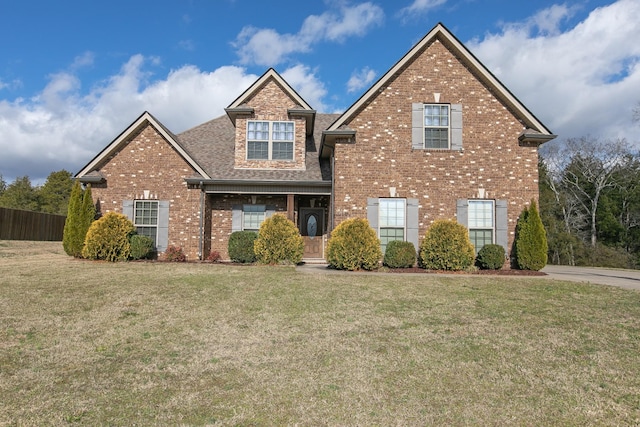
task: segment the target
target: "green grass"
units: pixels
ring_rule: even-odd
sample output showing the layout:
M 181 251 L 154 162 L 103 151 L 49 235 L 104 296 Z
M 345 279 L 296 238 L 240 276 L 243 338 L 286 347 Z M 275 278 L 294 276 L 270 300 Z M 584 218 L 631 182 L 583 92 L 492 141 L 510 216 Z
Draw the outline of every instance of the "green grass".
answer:
M 207 264 L 125 263 L 115 264 L 74 260 L 64 255 L 60 243 L 0 242 L 0 425 L 334 425 L 638 425 L 640 417 L 640 293 L 611 287 L 552 281 L 544 278 L 494 278 L 475 276 L 368 274 L 358 273 L 304 274 L 291 267 L 241 267 Z

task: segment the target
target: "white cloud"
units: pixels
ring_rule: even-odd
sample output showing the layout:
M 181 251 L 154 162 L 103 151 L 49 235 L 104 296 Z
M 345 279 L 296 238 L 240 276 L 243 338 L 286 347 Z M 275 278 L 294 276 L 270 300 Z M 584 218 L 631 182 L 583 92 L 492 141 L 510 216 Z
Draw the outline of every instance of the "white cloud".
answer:
M 280 34 L 273 29 L 262 29 L 250 26 L 244 27 L 238 35 L 233 45 L 238 51 L 241 63 L 273 66 L 283 61 L 291 54 L 309 52 L 313 44 L 323 41 L 341 42 L 352 36 L 361 36 L 365 34 L 373 27 L 380 24 L 384 18 L 384 11 L 378 6 L 367 2 L 352 6 L 340 6 L 338 11 L 329 11 L 319 15 L 311 15 L 305 19 L 299 32 L 295 34 Z
M 640 3 L 636 0 L 619 0 L 613 4 L 595 9 L 582 22 L 562 32 L 559 24 L 574 11 L 559 5 L 544 10 L 524 22 L 505 25 L 501 33 L 485 35 L 484 39 L 472 41 L 466 44 L 482 62 L 526 105 L 553 131 L 559 134 L 559 140 L 569 137 L 589 135 L 615 139 L 623 136 L 632 141 L 637 141 L 637 134 L 631 122 L 631 110 L 640 98 L 640 44 L 635 42 L 640 39 L 640 28 L 637 24 L 637 18 L 640 14 Z
M 296 65 L 284 71 L 281 75 L 311 107 L 320 112 L 326 111 L 327 107 L 322 100 L 326 95 L 327 91 L 324 85 L 309 67 L 302 65 Z
M 368 67 L 364 67 L 364 68 L 358 71 L 354 71 L 351 76 L 347 83 L 347 91 L 350 93 L 360 90 L 368 86 L 374 80 L 376 76 L 376 72 Z
M 258 78 L 241 67 L 223 66 L 211 72 L 203 71 L 191 64 L 172 71 L 165 78 L 149 81 L 152 68 L 158 59 L 134 55 L 122 66 L 120 72 L 83 94 L 81 80 L 72 72 L 62 72 L 51 76 L 48 84 L 38 95 L 30 99 L 0 100 L 0 171 L 7 182 L 18 176 L 28 175 L 34 183 L 42 182 L 50 172 L 66 168 L 74 174 L 115 138 L 144 111 L 148 111 L 175 133 L 179 132 L 224 114 L 224 108 Z M 324 85 L 308 67 L 298 65 L 284 71 L 282 75 L 310 105 L 322 112 L 325 107 L 321 99 L 327 94 Z
M 398 12 L 398 16 L 405 18 L 410 18 L 410 17 L 423 14 L 447 2 L 447 0 L 414 0 L 412 4 L 408 6 L 403 8 Z

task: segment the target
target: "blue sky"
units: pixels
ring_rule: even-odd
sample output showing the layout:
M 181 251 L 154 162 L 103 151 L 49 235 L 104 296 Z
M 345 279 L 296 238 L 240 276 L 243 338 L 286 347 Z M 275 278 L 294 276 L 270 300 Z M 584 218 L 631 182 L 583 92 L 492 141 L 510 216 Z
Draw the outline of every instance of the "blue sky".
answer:
M 269 67 L 273 67 L 319 112 L 342 112 L 438 22 L 444 23 L 531 111 L 562 139 L 587 135 L 638 142 L 640 125 L 632 122 L 632 110 L 640 101 L 640 0 L 599 1 L 585 0 L 515 2 L 511 0 L 284 1 L 245 0 L 135 1 L 114 0 L 107 2 L 28 0 L 16 1 L 0 0 L 0 119 L 0 172 L 7 182 L 25 174 L 38 184 L 52 171 L 66 169 L 75 173 L 147 109 L 176 134 L 219 115 L 237 96 Z

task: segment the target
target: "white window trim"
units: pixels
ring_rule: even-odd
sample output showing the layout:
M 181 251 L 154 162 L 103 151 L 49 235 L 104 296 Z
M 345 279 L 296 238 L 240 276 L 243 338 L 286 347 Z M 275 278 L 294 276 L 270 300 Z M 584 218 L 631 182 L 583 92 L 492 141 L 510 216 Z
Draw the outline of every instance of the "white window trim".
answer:
M 245 231 L 255 231 L 257 232 L 264 221 L 267 217 L 267 209 L 266 205 L 243 205 L 242 208 L 242 230 Z M 258 224 L 258 228 L 247 228 L 245 222 L 245 215 L 247 212 L 247 208 L 249 207 L 256 208 L 260 208 L 260 210 L 251 211 L 261 213 L 263 214 L 263 218 L 260 224 Z
M 132 221 L 136 229 L 141 228 L 155 228 L 155 235 L 154 244 L 157 245 L 158 241 L 159 225 L 160 207 L 159 201 L 155 200 L 135 199 L 133 205 L 133 216 Z M 138 224 L 136 221 L 138 218 L 136 214 L 137 212 L 137 203 L 155 203 L 156 207 L 156 224 L 152 225 L 148 224 Z
M 490 228 L 484 227 L 472 227 L 470 224 L 471 220 L 472 204 L 481 202 L 483 203 L 490 202 L 491 204 L 492 222 L 490 230 L 491 230 L 491 243 L 494 244 L 496 243 L 496 204 L 495 200 L 491 199 L 469 199 L 468 202 L 468 229 L 470 233 L 473 230 L 487 230 Z
M 425 149 L 436 150 L 450 150 L 452 145 L 451 126 L 451 104 L 443 103 L 423 103 L 423 130 L 422 134 L 423 138 L 423 146 Z M 447 109 L 447 126 L 437 125 L 425 125 L 425 119 L 426 107 L 441 107 L 446 105 Z M 446 129 L 447 139 L 447 147 L 427 147 L 426 129 Z
M 294 121 L 280 120 L 271 121 L 269 120 L 248 120 L 246 126 L 246 150 L 245 156 L 247 161 L 279 161 L 290 162 L 295 160 L 295 138 L 296 126 Z M 273 129 L 275 123 L 291 123 L 293 126 L 293 138 L 290 140 L 274 140 L 273 135 L 274 130 Z M 268 155 L 266 159 L 255 159 L 249 158 L 249 142 L 255 142 L 267 142 L 268 146 Z M 258 139 L 249 139 L 249 127 L 250 123 L 255 123 L 257 122 L 268 123 L 268 140 Z M 273 159 L 273 146 L 274 142 L 284 142 L 291 143 L 292 151 L 291 158 L 287 159 Z
M 403 233 L 403 241 L 407 241 L 407 200 L 404 198 L 378 198 L 378 222 L 377 235 L 381 240 L 381 229 L 402 229 Z M 396 227 L 382 226 L 382 217 L 381 212 L 384 201 L 390 201 L 388 200 L 399 201 L 403 201 L 403 213 L 404 211 L 403 219 L 403 227 Z M 385 244 L 381 246 L 386 247 Z

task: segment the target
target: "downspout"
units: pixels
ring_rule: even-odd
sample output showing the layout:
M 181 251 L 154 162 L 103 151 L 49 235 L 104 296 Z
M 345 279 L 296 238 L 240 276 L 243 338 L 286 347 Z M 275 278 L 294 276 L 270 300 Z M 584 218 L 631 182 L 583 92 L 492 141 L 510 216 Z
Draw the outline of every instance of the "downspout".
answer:
M 329 218 L 329 233 L 333 230 L 334 226 L 335 206 L 335 148 L 331 154 L 331 185 L 330 206 L 331 206 Z
M 202 261 L 204 258 L 203 249 L 204 251 L 203 244 L 203 237 L 204 215 L 204 211 L 205 193 L 203 190 L 203 181 L 200 181 L 199 187 L 201 191 L 200 198 L 199 233 L 199 259 Z

